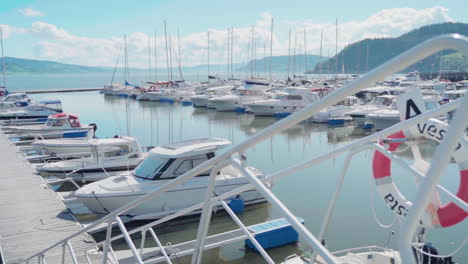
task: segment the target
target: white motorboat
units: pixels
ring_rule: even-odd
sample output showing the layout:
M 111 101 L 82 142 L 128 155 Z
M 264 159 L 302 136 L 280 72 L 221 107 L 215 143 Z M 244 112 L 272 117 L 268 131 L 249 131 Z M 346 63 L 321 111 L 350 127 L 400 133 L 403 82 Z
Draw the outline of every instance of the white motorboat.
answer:
M 384 264 L 395 263 L 393 264 L 401 263 L 400 255 L 398 251 L 390 249 L 377 246 L 369 246 L 367 247 L 363 247 L 332 252 L 336 263 L 348 264 Z M 286 258 L 287 259 L 280 264 L 322 264 L 327 263 L 318 255 L 315 260 L 312 260 L 310 256 L 299 256 L 294 254 Z
M 44 172 L 55 176 L 64 177 L 65 176 L 87 181 L 94 181 L 106 178 L 115 173 L 132 170 L 144 159 L 144 155 L 136 139 L 128 137 L 117 138 L 93 140 L 88 141 L 90 153 L 90 156 L 76 159 L 69 159 L 51 163 L 35 164 L 35 169 L 40 172 Z
M 62 138 L 66 132 L 71 132 L 75 133 L 81 137 L 86 136 L 90 134 L 94 135 L 96 128 L 96 124 L 82 125 L 77 116 L 73 114 L 60 113 L 49 116 L 45 124 L 30 125 L 18 126 L 12 126 L 4 127 L 3 130 L 10 134 L 14 134 L 19 137 L 24 136 L 47 138 Z
M 355 106 L 355 109 L 349 112 L 348 115 L 353 118 L 355 122 L 359 125 L 364 125 L 367 120 L 366 119 L 367 114 L 374 112 L 378 110 L 385 109 L 390 105 L 396 97 L 395 95 L 381 95 L 373 98 L 372 99 L 369 103 L 362 105 Z
M 288 87 L 281 90 L 274 98 L 270 99 L 262 100 L 258 100 L 248 104 L 247 105 L 250 111 L 256 115 L 269 116 L 285 116 L 297 111 L 303 108 L 307 105 L 319 99 L 319 95 L 314 92 L 310 92 L 310 90 L 306 88 L 298 87 Z
M 146 158 L 133 172 L 126 175 L 113 177 L 84 186 L 75 192 L 74 196 L 93 212 L 99 214 L 106 214 L 154 190 L 211 158 L 215 155 L 215 151 L 230 144 L 228 140 L 216 138 L 202 138 L 204 139 L 189 140 L 157 147 L 151 150 Z M 200 202 L 204 200 L 210 172 L 206 171 L 158 197 L 128 211 L 129 215 L 137 216 L 141 219 L 157 219 Z M 216 178 L 214 193 L 219 195 L 249 183 L 248 179 L 242 175 L 238 169 L 230 165 L 220 171 Z M 257 190 L 241 193 L 238 197 L 248 204 L 263 202 L 264 198 Z M 246 169 L 259 178 L 264 178 L 263 174 L 249 165 Z
M 108 143 L 117 143 L 121 142 L 124 143 L 128 141 L 132 141 L 135 139 L 128 137 L 115 137 L 111 139 L 100 139 L 94 138 L 87 136 L 89 137 L 77 139 L 75 138 L 51 139 L 37 140 L 31 143 L 31 147 L 32 151 L 39 155 L 56 155 L 60 154 L 81 153 L 91 153 L 93 146 L 97 145 L 101 143 L 105 144 Z
M 237 86 L 233 85 L 225 85 L 221 86 L 218 86 L 205 89 L 201 94 L 197 94 L 190 97 L 190 99 L 195 107 L 208 107 L 209 105 L 209 99 L 230 94 L 232 93 L 232 90 Z
M 373 112 L 366 115 L 367 122 L 372 123 L 376 130 L 382 130 L 393 125 L 401 121 L 400 111 L 398 109 L 396 100 L 394 100 L 392 104 L 385 109 L 377 110 Z M 423 101 L 426 109 L 431 110 L 440 106 L 440 102 L 442 98 L 435 96 L 423 96 Z
M 275 94 L 268 91 L 274 88 L 267 83 L 260 82 L 254 81 L 246 81 L 245 84 L 238 88 L 236 90 L 233 94 L 209 99 L 209 104 L 218 111 L 237 111 L 244 112 L 247 106 L 246 105 L 258 100 L 271 99 Z
M 41 101 L 21 108 L 21 110 L 11 109 L 0 113 L 0 120 L 11 119 L 22 119 L 41 118 L 50 116 L 58 113 L 62 113 L 62 108 L 60 100 L 52 100 L 50 101 Z
M 130 83 L 125 82 L 125 84 L 111 84 L 105 85 L 103 90 L 101 90 L 101 93 L 106 95 L 119 96 L 127 97 L 130 96 L 136 96 L 136 95 L 141 93 L 140 87 L 134 85 L 128 84 Z
M 358 97 L 352 96 L 348 96 L 343 100 L 334 105 L 322 110 L 314 115 L 311 120 L 314 122 L 321 123 L 340 124 L 339 120 L 340 121 L 351 120 L 352 118 L 347 115 L 349 112 L 354 110 L 359 101 Z
M 27 106 L 31 103 L 31 99 L 28 97 L 26 93 L 12 93 L 7 95 L 2 99 L 0 101 L 0 110 L 16 109 Z

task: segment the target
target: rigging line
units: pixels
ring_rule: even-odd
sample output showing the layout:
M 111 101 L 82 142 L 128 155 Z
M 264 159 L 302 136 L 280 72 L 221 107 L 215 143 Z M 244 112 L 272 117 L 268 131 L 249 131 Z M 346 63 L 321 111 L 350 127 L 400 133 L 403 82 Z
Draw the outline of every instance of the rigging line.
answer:
M 116 72 L 120 57 L 121 54 L 124 46 L 122 43 L 121 46 L 119 50 L 118 56 L 116 62 L 113 72 L 110 84 L 114 84 L 113 83 L 115 76 Z

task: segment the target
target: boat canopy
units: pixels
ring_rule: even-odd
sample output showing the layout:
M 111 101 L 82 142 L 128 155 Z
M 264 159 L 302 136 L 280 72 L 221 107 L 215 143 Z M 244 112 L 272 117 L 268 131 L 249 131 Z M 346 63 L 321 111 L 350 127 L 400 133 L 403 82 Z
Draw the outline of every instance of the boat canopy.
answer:
M 187 140 L 160 146 L 155 148 L 150 151 L 150 156 L 155 156 L 166 159 L 173 158 L 179 158 L 186 157 L 203 154 L 207 153 L 214 152 L 222 148 L 231 144 L 231 142 L 227 140 L 219 138 L 202 138 L 200 139 Z
M 73 114 L 61 113 L 57 113 L 59 114 L 50 115 L 48 118 L 46 125 L 51 126 L 63 126 L 68 122 L 71 128 L 72 127 L 81 127 L 81 125 L 77 116 Z

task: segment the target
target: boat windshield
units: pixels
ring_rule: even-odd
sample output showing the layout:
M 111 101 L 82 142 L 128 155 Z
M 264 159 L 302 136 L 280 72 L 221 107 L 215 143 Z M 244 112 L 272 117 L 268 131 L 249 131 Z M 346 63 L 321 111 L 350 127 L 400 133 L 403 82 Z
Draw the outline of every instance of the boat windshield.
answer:
M 145 159 L 134 169 L 133 174 L 134 176 L 145 179 L 150 180 L 154 180 L 155 176 L 159 171 L 168 161 L 167 159 L 162 159 L 150 156 L 149 156 Z

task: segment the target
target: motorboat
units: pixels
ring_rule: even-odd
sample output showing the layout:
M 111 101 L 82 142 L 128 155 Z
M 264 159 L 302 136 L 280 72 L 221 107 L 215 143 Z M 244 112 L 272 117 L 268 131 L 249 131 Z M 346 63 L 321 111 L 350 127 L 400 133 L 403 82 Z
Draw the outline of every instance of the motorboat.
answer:
M 343 121 L 351 120 L 352 118 L 346 114 L 355 109 L 354 107 L 358 104 L 359 100 L 356 96 L 348 96 L 343 100 L 342 100 L 336 104 L 320 111 L 313 116 L 311 120 L 318 123 L 324 123 L 337 124 L 341 123 L 340 120 Z
M 384 109 L 377 110 L 373 112 L 366 115 L 366 119 L 368 123 L 372 123 L 376 130 L 382 130 L 393 125 L 401 121 L 400 111 L 398 109 L 396 100 L 394 100 L 391 105 Z M 423 100 L 425 107 L 425 109 L 430 110 L 434 109 L 440 106 L 440 102 L 442 98 L 433 96 L 423 96 Z
M 44 138 L 44 139 L 51 138 L 62 138 L 65 132 L 71 132 L 79 134 L 82 136 L 85 136 L 90 134 L 94 135 L 95 130 L 97 128 L 95 124 L 83 125 L 80 122 L 77 115 L 72 114 L 60 113 L 49 116 L 45 124 L 30 125 L 16 126 L 12 126 L 4 127 L 3 129 L 6 133 L 13 134 L 20 137 L 22 136 Z
M 31 103 L 31 99 L 28 97 L 26 93 L 10 93 L 0 100 L 0 110 L 5 110 L 28 106 Z
M 209 107 L 209 99 L 217 97 L 226 95 L 231 94 L 233 89 L 235 89 L 236 85 L 224 85 L 222 86 L 217 86 L 205 89 L 202 93 L 191 96 L 190 99 L 195 107 Z
M 115 136 L 111 139 L 104 139 L 94 138 L 89 136 L 86 138 L 73 138 L 51 139 L 36 140 L 32 142 L 30 147 L 31 151 L 39 155 L 56 155 L 60 154 L 81 153 L 91 153 L 93 146 L 103 143 L 109 144 L 110 143 L 116 143 L 116 144 L 120 142 L 125 143 L 129 141 L 131 142 L 135 140 L 130 137 L 122 136 L 124 137 Z
M 356 248 L 337 251 L 330 253 L 333 255 L 336 263 L 363 264 L 376 264 L 401 263 L 400 253 L 397 251 L 389 248 L 385 248 L 377 246 L 369 246 L 363 247 Z M 311 256 L 299 256 L 295 254 L 286 258 L 281 264 L 322 264 L 327 263 L 318 255 L 315 260 L 311 260 Z
M 156 147 L 149 152 L 147 157 L 132 172 L 125 175 L 112 177 L 83 186 L 74 193 L 75 197 L 91 211 L 97 214 L 107 214 L 122 206 L 151 192 L 215 156 L 216 151 L 232 143 L 228 140 L 216 138 L 203 138 L 201 139 L 188 140 Z M 171 190 L 134 208 L 127 212 L 130 216 L 137 216 L 141 219 L 155 219 L 160 218 L 182 209 L 203 201 L 209 180 L 210 171 L 206 171 Z M 250 182 L 239 170 L 232 165 L 228 165 L 216 175 L 214 193 L 220 195 Z M 243 200 L 245 204 L 253 204 L 266 201 L 257 190 L 241 193 L 238 198 Z M 247 165 L 245 169 L 260 179 L 264 177 L 263 173 Z
M 271 99 L 275 94 L 268 91 L 274 88 L 267 83 L 263 82 L 255 81 L 246 81 L 245 84 L 236 89 L 234 93 L 230 95 L 226 95 L 209 99 L 209 104 L 218 111 L 236 111 L 243 112 L 247 109 L 247 105 L 256 101 L 261 100 L 267 99 Z
M 159 101 L 161 98 L 161 94 L 165 92 L 163 91 L 171 88 L 172 84 L 173 83 L 169 81 L 167 82 L 147 82 L 147 85 L 143 87 L 143 89 L 142 93 L 141 93 L 136 96 L 136 99 L 140 101 Z
M 63 112 L 60 100 L 51 100 L 49 101 L 40 101 L 36 103 L 23 107 L 19 110 L 15 109 L 11 109 L 0 113 L 0 120 L 11 119 L 23 119 L 42 118 L 59 113 Z
M 144 159 L 144 155 L 140 146 L 136 139 L 128 137 L 121 138 L 99 139 L 88 140 L 88 150 L 91 156 L 74 159 L 69 159 L 61 161 L 48 163 L 36 164 L 35 169 L 39 172 L 48 173 L 46 174 L 62 177 L 70 177 L 74 179 L 84 180 L 88 182 L 104 179 L 119 172 L 132 170 Z M 87 150 L 83 147 L 77 150 Z
M 367 114 L 374 112 L 378 110 L 385 109 L 390 105 L 391 105 L 393 101 L 396 97 L 395 95 L 382 95 L 372 98 L 372 100 L 368 103 L 363 105 L 359 105 L 355 106 L 355 109 L 349 112 L 348 115 L 353 118 L 354 121 L 359 125 L 364 125 L 367 120 L 366 119 Z
M 141 90 L 139 86 L 133 85 L 127 82 L 124 83 L 126 84 L 111 84 L 105 85 L 103 90 L 101 90 L 101 93 L 105 95 L 121 96 L 126 97 L 131 97 L 141 93 Z
M 306 88 L 296 87 L 288 87 L 283 89 L 275 96 L 272 99 L 260 100 L 255 101 L 246 105 L 251 112 L 256 115 L 267 116 L 285 116 L 297 111 L 303 108 L 307 105 L 319 99 L 319 95 L 314 92 L 310 92 L 310 90 Z

